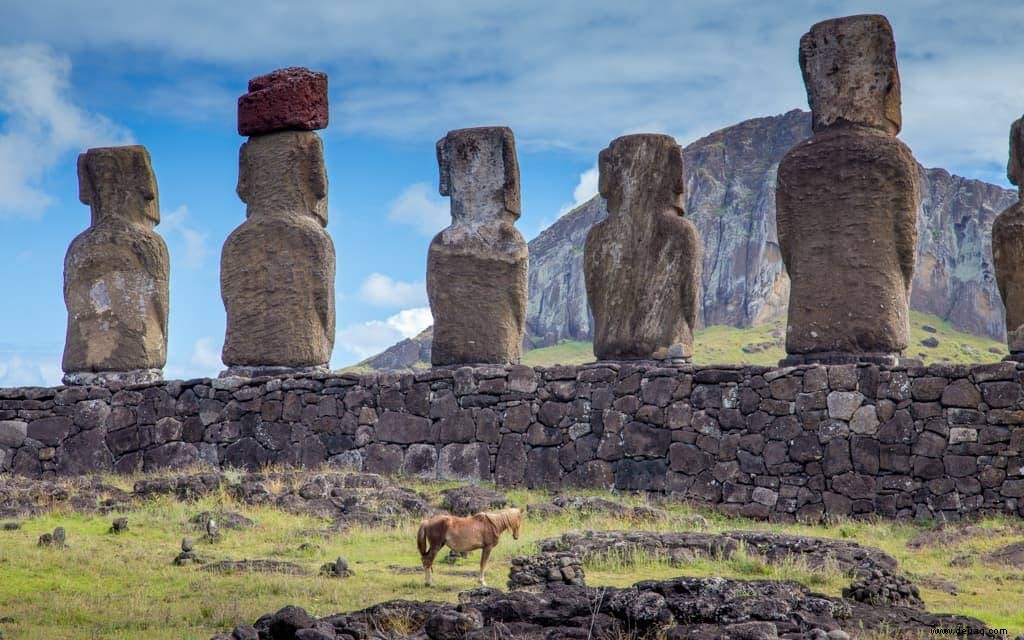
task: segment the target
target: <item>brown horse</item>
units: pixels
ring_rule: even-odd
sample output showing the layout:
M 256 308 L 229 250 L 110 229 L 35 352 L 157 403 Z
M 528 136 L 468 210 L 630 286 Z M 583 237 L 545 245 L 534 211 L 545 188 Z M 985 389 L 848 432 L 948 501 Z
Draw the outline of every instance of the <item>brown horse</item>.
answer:
M 501 533 L 507 529 L 511 529 L 513 538 L 518 540 L 521 521 L 521 511 L 515 507 L 493 512 L 481 512 L 469 517 L 442 515 L 435 516 L 422 523 L 417 534 L 417 543 L 425 573 L 425 585 L 431 585 L 431 568 L 436 555 L 442 547 L 446 545 L 455 552 L 467 552 L 482 548 L 480 571 L 480 584 L 486 586 L 484 574 L 487 561 L 491 551 L 498 543 Z

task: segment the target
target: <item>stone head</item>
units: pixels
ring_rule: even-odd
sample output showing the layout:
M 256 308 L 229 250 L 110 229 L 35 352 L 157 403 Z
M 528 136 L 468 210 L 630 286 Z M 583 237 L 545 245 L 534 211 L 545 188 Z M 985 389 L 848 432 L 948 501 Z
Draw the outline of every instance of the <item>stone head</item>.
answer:
M 849 123 L 868 126 L 896 135 L 901 129 L 901 93 L 893 32 L 888 20 L 883 15 L 857 15 L 824 21 L 816 24 L 800 39 L 799 61 L 812 113 L 812 126 L 815 133 L 835 124 Z
M 607 200 L 609 214 L 615 216 L 635 211 L 653 212 L 674 209 L 682 216 L 684 212 L 685 181 L 682 149 L 671 136 L 660 134 L 634 134 L 616 138 L 599 155 L 599 193 Z
M 92 225 L 110 218 L 123 218 L 135 223 L 154 226 L 160 222 L 157 186 L 148 151 L 141 145 L 93 148 L 79 155 L 77 165 L 80 201 L 91 207 Z
M 521 210 L 518 163 L 512 129 L 505 127 L 478 127 L 451 131 L 437 143 L 436 148 L 440 177 L 440 195 L 450 197 L 453 223 L 487 223 L 497 219 L 510 223 L 519 218 Z
M 1020 188 L 1024 191 L 1024 116 L 1014 122 L 1011 127 L 1010 135 L 1009 154 L 1009 160 L 1007 170 L 1007 176 L 1010 182 Z
M 328 186 L 322 140 L 312 131 L 282 131 L 253 137 L 241 146 L 239 154 L 239 173 L 236 191 L 240 199 L 248 205 L 248 214 L 290 215 L 296 212 L 313 216 L 323 226 L 327 226 L 327 194 Z

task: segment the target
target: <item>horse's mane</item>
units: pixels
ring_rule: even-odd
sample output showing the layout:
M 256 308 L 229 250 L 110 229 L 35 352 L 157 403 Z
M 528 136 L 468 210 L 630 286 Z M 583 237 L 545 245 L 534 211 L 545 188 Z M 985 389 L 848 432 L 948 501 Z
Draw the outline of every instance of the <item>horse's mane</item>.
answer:
M 489 522 L 499 531 L 511 528 L 520 524 L 521 520 L 521 511 L 516 508 L 506 508 L 498 511 L 490 512 L 481 512 L 477 515 L 482 517 Z

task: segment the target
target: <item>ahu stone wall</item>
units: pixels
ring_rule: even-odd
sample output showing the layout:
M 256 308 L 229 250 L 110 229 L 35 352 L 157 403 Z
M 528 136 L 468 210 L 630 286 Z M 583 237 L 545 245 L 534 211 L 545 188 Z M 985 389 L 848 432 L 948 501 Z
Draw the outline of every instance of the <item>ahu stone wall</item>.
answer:
M 129 386 L 0 389 L 0 472 L 34 476 L 146 471 L 204 463 L 215 466 L 256 468 L 269 463 L 334 466 L 428 478 L 493 481 L 502 486 L 612 488 L 670 494 L 735 514 L 784 521 L 842 515 L 956 519 L 983 511 L 1024 515 L 1024 365 L 1010 362 L 989 365 L 888 368 L 875 365 L 803 366 L 782 369 L 600 362 L 578 367 L 486 366 L 436 369 L 413 375 L 316 373 L 298 377 L 198 379 Z

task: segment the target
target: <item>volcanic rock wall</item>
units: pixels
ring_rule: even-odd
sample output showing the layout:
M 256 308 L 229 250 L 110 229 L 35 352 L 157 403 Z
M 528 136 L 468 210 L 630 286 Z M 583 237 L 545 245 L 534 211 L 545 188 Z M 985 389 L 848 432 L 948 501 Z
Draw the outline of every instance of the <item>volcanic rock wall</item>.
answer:
M 0 471 L 34 476 L 147 471 L 190 464 L 255 468 L 268 463 L 349 467 L 371 472 L 497 483 L 502 486 L 615 488 L 670 494 L 715 507 L 724 513 L 786 521 L 836 515 L 867 515 L 956 519 L 979 512 L 1024 513 L 1024 366 L 1010 362 L 991 365 L 886 369 L 874 365 L 806 366 L 785 369 L 600 362 L 579 367 L 490 366 L 434 369 L 420 374 L 334 375 L 316 374 L 303 377 L 174 381 L 135 386 L 0 389 Z

